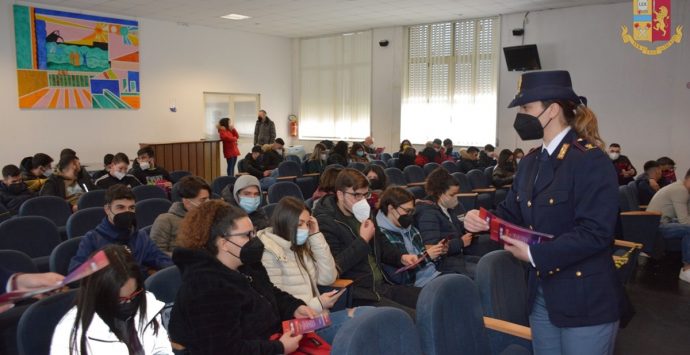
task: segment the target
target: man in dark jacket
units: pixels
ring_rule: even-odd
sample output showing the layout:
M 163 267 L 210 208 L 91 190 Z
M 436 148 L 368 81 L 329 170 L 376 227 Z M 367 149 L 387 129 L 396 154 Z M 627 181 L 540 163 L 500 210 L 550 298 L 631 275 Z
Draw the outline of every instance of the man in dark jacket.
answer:
M 621 146 L 616 143 L 611 143 L 608 149 L 609 151 L 609 156 L 617 172 L 619 185 L 627 185 L 629 182 L 634 181 L 634 178 L 637 173 L 636 170 L 627 156 L 621 154 Z
M 273 143 L 271 149 L 263 154 L 263 164 L 266 170 L 273 170 L 277 168 L 280 163 L 284 160 L 283 148 L 285 144 L 284 140 L 281 138 L 277 138 Z
M 105 207 L 106 216 L 95 229 L 88 232 L 81 241 L 76 254 L 72 259 L 69 266 L 70 272 L 83 263 L 94 252 L 109 244 L 118 244 L 123 245 L 129 249 L 135 259 L 139 263 L 143 276 L 147 276 L 149 270 L 160 270 L 173 264 L 169 256 L 162 252 L 150 238 L 146 232 L 140 230 L 136 227 L 135 198 L 130 188 L 120 184 L 116 184 L 107 189 L 105 196 Z
M 418 260 L 415 255 L 403 254 L 389 243 L 385 243 L 382 237 L 376 235 L 376 228 L 370 217 L 369 205 L 366 200 L 369 194 L 369 183 L 365 176 L 357 170 L 347 168 L 340 172 L 335 183 L 336 194 L 323 196 L 313 212 L 334 256 L 337 268 L 341 277 L 353 280 L 352 293 L 354 306 L 372 305 L 377 306 L 390 306 L 399 308 L 413 315 L 420 289 L 403 285 L 393 285 L 386 278 L 382 270 L 382 263 L 395 267 L 413 264 Z
M 478 148 L 471 146 L 465 152 L 461 152 L 460 172 L 465 173 L 465 174 L 471 170 L 475 169 L 479 169 L 479 160 L 478 156 L 479 152 Z
M 642 205 L 648 205 L 654 195 L 660 188 L 659 179 L 660 181 L 662 175 L 660 166 L 658 162 L 651 159 L 644 164 L 644 173 L 638 176 L 635 181 L 637 187 L 639 204 Z
M 161 185 L 167 189 L 172 188 L 172 180 L 167 170 L 155 164 L 155 154 L 153 148 L 149 146 L 141 148 L 137 152 L 137 163 L 132 170 L 132 174 L 144 185 Z
M 17 214 L 22 203 L 35 195 L 22 180 L 20 169 L 14 165 L 6 165 L 2 170 L 3 181 L 0 184 L 0 204 L 4 205 L 10 212 L 13 216 Z
M 53 159 L 45 153 L 38 153 L 31 157 L 25 157 L 20 164 L 22 172 L 22 179 L 32 191 L 36 192 L 40 191 L 47 179 L 53 171 L 52 167 Z
M 484 150 L 479 153 L 478 168 L 482 169 L 491 166 L 495 166 L 497 163 L 495 151 L 495 146 L 488 144 L 484 146 Z
M 257 121 L 255 126 L 254 137 L 254 145 L 272 144 L 276 137 L 275 123 L 268 117 L 265 110 L 260 110 L 258 114 Z
M 98 180 L 99 178 L 103 176 L 108 175 L 111 165 L 112 167 L 112 162 L 114 158 L 113 154 L 108 153 L 104 155 L 103 161 L 104 169 L 100 170 L 97 171 L 92 174 L 92 177 L 94 181 Z
M 40 195 L 56 196 L 65 199 L 71 204 L 73 211 L 76 211 L 79 198 L 85 193 L 96 189 L 90 178 L 80 173 L 82 170 L 78 157 L 66 155 L 60 158 L 56 172 L 49 177 L 40 191 Z
M 133 187 L 141 185 L 141 182 L 134 176 L 127 173 L 129 165 L 129 159 L 125 153 L 117 153 L 114 157 L 108 174 L 103 176 L 94 182 L 99 189 L 106 189 L 114 185 L 119 184 L 129 187 Z

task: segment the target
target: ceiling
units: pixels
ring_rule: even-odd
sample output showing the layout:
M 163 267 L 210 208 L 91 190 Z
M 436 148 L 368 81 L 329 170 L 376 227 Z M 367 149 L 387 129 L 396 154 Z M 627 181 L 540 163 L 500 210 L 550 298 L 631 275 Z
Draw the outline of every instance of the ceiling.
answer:
M 123 15 L 136 18 L 149 18 L 180 23 L 238 30 L 255 33 L 287 37 L 306 37 L 337 33 L 343 33 L 373 28 L 438 22 L 463 18 L 471 18 L 528 11 L 596 4 L 620 2 L 630 0 L 35 0 L 31 3 L 49 5 L 93 12 Z M 224 19 L 220 17 L 231 13 L 247 15 L 252 18 L 240 21 Z

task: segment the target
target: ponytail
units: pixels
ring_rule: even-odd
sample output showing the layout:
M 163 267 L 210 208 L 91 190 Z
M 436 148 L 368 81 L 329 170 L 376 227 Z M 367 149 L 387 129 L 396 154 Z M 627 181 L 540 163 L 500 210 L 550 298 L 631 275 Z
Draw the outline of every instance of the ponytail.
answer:
M 605 143 L 599 134 L 598 127 L 598 121 L 596 116 L 593 111 L 583 104 L 579 104 L 575 109 L 575 115 L 574 120 L 570 123 L 571 127 L 575 130 L 579 137 L 584 139 L 602 149 L 605 147 Z

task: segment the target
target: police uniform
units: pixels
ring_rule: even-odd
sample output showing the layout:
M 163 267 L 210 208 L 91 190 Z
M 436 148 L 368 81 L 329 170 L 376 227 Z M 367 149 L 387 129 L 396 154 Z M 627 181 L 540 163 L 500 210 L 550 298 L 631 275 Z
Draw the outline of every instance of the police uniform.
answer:
M 535 300 L 541 302 L 548 312 L 548 319 L 554 328 L 568 328 L 587 327 L 617 322 L 620 314 L 619 305 L 622 289 L 611 257 L 614 231 L 618 210 L 618 187 L 616 173 L 606 153 L 592 144 L 578 137 L 572 128 L 562 139 L 552 154 L 548 155 L 539 148 L 524 156 L 520 163 L 511 188 L 504 202 L 498 206 L 496 214 L 512 223 L 555 236 L 553 240 L 530 246 L 529 250 L 533 267 L 529 268 L 529 304 L 531 308 L 535 307 Z M 544 97 L 544 92 L 530 92 L 523 88 L 510 107 L 531 102 L 563 97 L 562 93 L 555 97 Z M 551 78 L 539 78 L 530 86 L 537 87 Z M 569 97 L 574 94 L 571 88 Z

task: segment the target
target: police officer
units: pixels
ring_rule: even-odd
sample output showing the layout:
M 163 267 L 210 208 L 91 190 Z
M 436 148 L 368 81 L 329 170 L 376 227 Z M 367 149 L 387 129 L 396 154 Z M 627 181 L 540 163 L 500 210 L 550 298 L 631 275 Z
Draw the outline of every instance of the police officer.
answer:
M 520 107 L 513 127 L 523 140 L 543 139 L 543 145 L 524 157 L 505 201 L 498 206 L 496 214 L 507 221 L 554 236 L 554 240 L 532 245 L 504 236 L 505 248 L 520 260 L 530 263 L 529 286 L 530 323 L 535 354 L 612 354 L 618 327 L 619 309 L 622 287 L 617 277 L 611 255 L 611 248 L 618 209 L 618 195 L 616 174 L 603 148 L 604 144 L 599 135 L 596 116 L 586 105 L 586 99 L 575 94 L 568 71 L 540 71 L 522 74 L 520 90 L 508 107 Z M 465 228 L 473 233 L 489 230 L 488 224 L 478 216 L 478 211 L 472 210 L 465 217 Z

